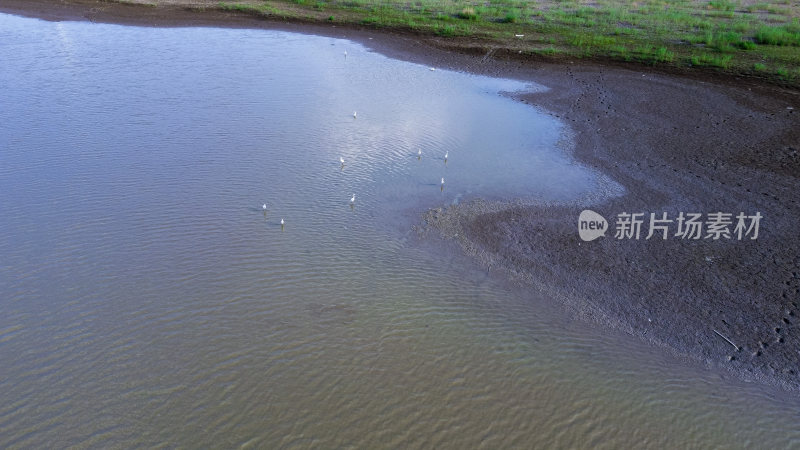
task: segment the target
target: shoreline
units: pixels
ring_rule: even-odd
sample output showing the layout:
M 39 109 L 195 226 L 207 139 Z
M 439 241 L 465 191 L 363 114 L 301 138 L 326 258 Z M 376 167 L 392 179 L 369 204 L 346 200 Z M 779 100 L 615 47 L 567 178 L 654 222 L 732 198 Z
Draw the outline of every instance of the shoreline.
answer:
M 301 15 L 257 14 L 252 10 L 240 10 L 222 7 L 221 3 L 209 0 L 159 0 L 153 4 L 142 0 L 5 0 L 0 6 L 0 12 L 51 21 L 88 21 L 102 23 L 154 27 L 209 27 L 267 29 L 304 32 L 331 37 L 360 41 L 379 37 L 411 41 L 430 50 L 461 54 L 465 56 L 481 56 L 483 61 L 489 59 L 519 62 L 526 65 L 537 64 L 576 64 L 594 67 L 611 67 L 679 76 L 688 79 L 738 85 L 763 86 L 800 92 L 800 84 L 746 71 L 725 71 L 713 66 L 684 66 L 672 64 L 651 64 L 633 59 L 627 60 L 601 56 L 581 56 L 565 53 L 532 52 L 524 45 L 507 39 L 498 41 L 482 35 L 452 36 L 440 36 L 427 31 L 398 26 L 372 26 L 350 21 L 331 22 L 316 14 L 309 16 Z M 380 52 L 390 52 L 409 46 L 409 42 L 399 46 L 388 39 L 382 39 Z M 417 48 L 414 58 L 421 57 Z
M 696 74 L 680 77 L 641 67 L 634 68 L 569 61 L 557 63 L 521 59 L 500 52 L 488 55 L 481 47 L 454 49 L 429 36 L 331 26 L 266 21 L 235 13 L 207 13 L 84 0 L 69 3 L 11 0 L 0 7 L 0 11 L 50 20 L 85 20 L 145 26 L 214 26 L 277 29 L 351 39 L 389 57 L 469 73 L 533 81 L 548 87 L 549 91 L 517 94 L 514 99 L 543 109 L 566 123 L 573 135 L 572 157 L 613 179 L 625 188 L 623 196 L 581 205 L 542 206 L 476 201 L 426 213 L 422 236 L 454 236 L 466 254 L 526 287 L 548 293 L 587 320 L 601 322 L 710 367 L 722 369 L 744 379 L 800 392 L 800 243 L 796 237 L 800 208 L 796 196 L 800 183 L 800 92 L 725 76 Z M 582 244 L 576 232 L 577 213 L 588 207 L 611 219 L 620 212 L 667 213 L 673 218 L 679 212 L 760 212 L 764 217 L 758 241 L 615 240 L 610 236 Z M 717 334 L 734 342 L 739 351 Z
M 571 154 L 579 161 L 608 176 L 625 188 L 624 195 L 578 205 L 505 205 L 479 201 L 427 212 L 421 234 L 433 231 L 458 242 L 463 251 L 490 269 L 557 299 L 582 319 L 619 329 L 683 358 L 746 380 L 800 392 L 800 342 L 797 324 L 800 301 L 800 249 L 795 228 L 800 210 L 793 193 L 800 187 L 800 115 L 796 114 L 797 95 L 771 96 L 748 89 L 689 82 L 669 76 L 627 73 L 615 69 L 566 67 L 564 75 L 534 80 L 551 88 L 549 92 L 521 94 L 517 99 L 546 109 L 572 126 L 575 140 Z M 761 236 L 756 241 L 687 241 L 672 237 L 664 240 L 614 240 L 612 228 L 605 238 L 583 243 L 577 234 L 577 218 L 582 209 L 593 209 L 611 222 L 619 212 L 668 213 L 672 219 L 680 212 L 762 213 Z

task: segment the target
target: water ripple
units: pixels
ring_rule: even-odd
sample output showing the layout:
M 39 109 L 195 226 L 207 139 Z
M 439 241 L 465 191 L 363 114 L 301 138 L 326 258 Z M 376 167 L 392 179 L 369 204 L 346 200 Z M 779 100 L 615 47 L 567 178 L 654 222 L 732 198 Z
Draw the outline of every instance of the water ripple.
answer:
M 551 117 L 497 94 L 526 88 L 522 82 L 471 76 L 390 60 L 352 42 L 275 31 L 192 28 L 162 29 L 33 20 L 0 15 L 0 85 L 4 86 L 0 133 L 0 255 L 0 447 L 359 447 L 363 448 L 650 447 L 784 447 L 798 444 L 797 403 L 756 387 L 724 381 L 701 369 L 689 368 L 624 336 L 578 322 L 537 292 L 517 292 L 451 254 L 409 246 L 409 215 L 472 197 L 534 196 L 565 200 L 593 190 L 601 176 L 577 164 L 555 147 L 566 126 Z

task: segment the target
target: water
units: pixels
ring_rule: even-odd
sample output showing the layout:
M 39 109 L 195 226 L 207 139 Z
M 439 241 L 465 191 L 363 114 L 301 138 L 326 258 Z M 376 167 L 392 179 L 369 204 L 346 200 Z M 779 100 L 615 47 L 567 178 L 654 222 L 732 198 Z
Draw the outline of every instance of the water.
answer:
M 800 444 L 800 401 L 684 364 L 626 336 L 575 321 L 551 301 L 509 289 L 457 256 L 412 243 L 410 227 L 421 211 L 475 197 L 571 200 L 583 197 L 608 181 L 558 151 L 569 131 L 553 117 L 510 99 L 502 93 L 541 86 L 442 71 L 389 59 L 348 41 L 274 31 L 195 28 L 161 29 L 34 20 L 0 14 L 0 362 L 0 447 L 124 446 L 253 447 L 583 447 L 783 447 Z

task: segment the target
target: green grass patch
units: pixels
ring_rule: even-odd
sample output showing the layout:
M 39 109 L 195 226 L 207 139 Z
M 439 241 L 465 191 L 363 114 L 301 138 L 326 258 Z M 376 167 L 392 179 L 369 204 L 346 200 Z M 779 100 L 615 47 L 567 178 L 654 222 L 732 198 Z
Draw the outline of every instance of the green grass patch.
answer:
M 477 21 L 479 17 L 475 9 L 471 7 L 468 7 L 463 9 L 457 14 L 459 18 L 467 20 L 476 21 Z
M 436 34 L 440 35 L 441 36 L 457 36 L 456 27 L 452 25 L 445 25 L 440 27 L 436 30 Z
M 563 52 L 553 46 L 551 46 L 541 49 L 537 49 L 533 50 L 533 53 L 544 55 L 550 57 L 554 57 Z
M 793 77 L 789 69 L 783 66 L 776 68 L 775 74 L 781 79 L 784 80 L 791 80 Z
M 656 49 L 653 55 L 656 62 L 672 62 L 674 59 L 674 53 L 670 51 L 665 47 L 660 47 Z
M 713 0 L 709 2 L 709 6 L 714 9 L 722 11 L 734 11 L 737 5 L 737 3 L 726 0 Z
M 779 77 L 777 69 L 784 68 L 784 78 L 800 82 L 800 22 L 800 3 L 793 0 L 768 0 L 752 3 L 741 0 L 640 0 L 633 2 L 618 0 L 597 0 L 593 2 L 574 0 L 460 0 L 238 0 L 219 4 L 221 9 L 243 12 L 261 16 L 291 17 L 306 20 L 404 29 L 445 38 L 470 37 L 475 46 L 504 47 L 518 51 L 522 41 L 534 47 L 527 50 L 533 54 L 635 61 L 645 64 L 670 65 L 677 68 L 696 67 L 715 67 L 734 73 L 748 74 L 761 73 L 772 79 Z M 514 38 L 514 34 L 525 34 L 525 39 Z
M 788 46 L 800 46 L 800 30 L 797 30 L 795 26 L 789 25 L 785 25 L 781 26 L 761 26 L 758 30 L 755 35 L 756 42 L 767 45 Z
M 505 14 L 505 16 L 499 20 L 503 23 L 517 23 L 519 20 L 519 16 L 516 12 L 510 11 Z
M 736 44 L 739 49 L 744 50 L 753 50 L 757 48 L 757 44 L 751 41 L 747 40 L 742 40 L 736 43 Z
M 719 55 L 705 54 L 695 55 L 690 58 L 690 62 L 692 66 L 701 67 L 712 67 L 724 69 L 728 68 L 733 58 L 731 55 Z

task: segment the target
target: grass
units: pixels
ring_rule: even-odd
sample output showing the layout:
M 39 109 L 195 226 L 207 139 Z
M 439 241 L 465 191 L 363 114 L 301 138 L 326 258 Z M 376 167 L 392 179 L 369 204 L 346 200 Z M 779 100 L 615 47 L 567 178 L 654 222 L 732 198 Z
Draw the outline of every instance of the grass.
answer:
M 468 7 L 463 9 L 457 14 L 459 18 L 468 20 L 477 21 L 479 17 L 474 8 L 470 7 Z
M 705 54 L 700 54 L 691 57 L 690 60 L 692 66 L 701 67 L 710 67 L 726 69 L 730 67 L 731 61 L 733 57 L 730 55 L 718 55 L 720 56 Z
M 333 21 L 337 23 L 407 31 L 453 39 L 455 47 L 461 38 L 469 38 L 470 46 L 501 47 L 526 55 L 539 55 L 554 59 L 565 58 L 590 58 L 594 60 L 622 61 L 668 67 L 680 70 L 712 69 L 733 74 L 753 74 L 785 84 L 800 86 L 800 2 L 781 0 L 755 2 L 743 0 L 639 0 L 635 2 L 615 0 L 365 0 L 241 0 L 208 5 L 257 15 L 315 22 Z
M 791 24 L 780 26 L 760 26 L 755 35 L 755 40 L 759 43 L 767 45 L 786 46 L 800 46 L 800 27 L 795 19 Z
M 737 3 L 725 0 L 713 0 L 709 2 L 709 6 L 712 8 L 723 11 L 734 11 L 737 5 Z

